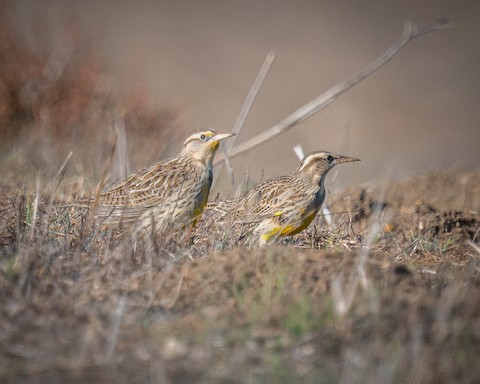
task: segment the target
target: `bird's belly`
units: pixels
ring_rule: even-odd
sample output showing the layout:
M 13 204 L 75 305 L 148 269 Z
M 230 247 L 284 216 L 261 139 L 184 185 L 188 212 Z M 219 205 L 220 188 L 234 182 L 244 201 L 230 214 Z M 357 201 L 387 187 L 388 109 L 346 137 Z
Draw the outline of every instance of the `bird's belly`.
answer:
M 317 214 L 318 211 L 313 211 L 313 212 L 304 217 L 302 221 L 296 225 L 286 225 L 282 231 L 280 236 L 291 236 L 297 234 L 307 228 L 312 222 L 315 218 Z
M 196 198 L 192 207 L 192 218 L 196 218 L 202 214 L 205 206 L 207 202 L 210 189 L 210 183 L 204 183 L 201 188 Z
M 312 222 L 316 216 L 319 210 L 314 210 L 303 217 L 303 214 L 298 220 L 283 222 L 273 219 L 264 220 L 257 228 L 256 232 L 260 234 L 260 239 L 262 243 L 267 243 L 274 239 L 278 237 L 291 236 L 299 233 L 308 227 Z

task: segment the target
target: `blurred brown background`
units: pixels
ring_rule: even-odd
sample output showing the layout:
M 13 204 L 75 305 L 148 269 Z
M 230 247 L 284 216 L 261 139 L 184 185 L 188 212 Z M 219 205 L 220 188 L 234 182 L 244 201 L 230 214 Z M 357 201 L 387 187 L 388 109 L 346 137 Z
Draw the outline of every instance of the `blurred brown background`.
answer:
M 298 142 L 307 151 L 324 149 L 361 158 L 361 163 L 345 166 L 339 174 L 339 183 L 358 183 L 374 178 L 388 178 L 414 174 L 426 170 L 457 166 L 479 167 L 480 163 L 480 75 L 480 2 L 464 0 L 376 1 L 367 0 L 309 1 L 264 0 L 174 1 L 87 1 L 45 0 L 41 2 L 24 0 L 14 2 L 14 22 L 34 47 L 40 31 L 48 34 L 57 50 L 65 49 L 64 28 L 69 16 L 77 20 L 80 34 L 93 36 L 95 48 L 104 59 L 114 87 L 122 90 L 141 85 L 146 89 L 154 108 L 176 110 L 177 124 L 187 131 L 211 127 L 221 131 L 229 131 L 267 53 L 273 51 L 276 57 L 237 143 L 271 126 L 332 86 L 358 71 L 380 55 L 401 35 L 404 21 L 410 20 L 420 25 L 444 16 L 458 25 L 459 29 L 435 32 L 411 42 L 389 63 L 325 109 L 279 138 L 233 161 L 237 178 L 248 168 L 251 178 L 270 177 L 292 171 L 299 163 L 291 147 Z M 179 149 L 184 135 L 174 139 L 175 152 Z M 145 141 L 151 142 L 153 137 L 145 135 Z M 161 155 L 152 154 L 152 159 L 158 160 Z

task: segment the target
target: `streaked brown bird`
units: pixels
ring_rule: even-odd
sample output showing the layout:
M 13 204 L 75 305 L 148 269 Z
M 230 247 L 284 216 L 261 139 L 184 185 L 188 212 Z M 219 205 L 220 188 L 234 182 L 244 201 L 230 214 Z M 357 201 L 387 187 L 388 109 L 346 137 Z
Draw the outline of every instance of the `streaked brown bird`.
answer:
M 173 159 L 157 163 L 133 174 L 124 181 L 100 194 L 96 202 L 95 218 L 101 223 L 134 223 L 136 230 L 152 229 L 156 232 L 165 232 L 187 226 L 193 227 L 202 213 L 208 197 L 212 181 L 213 159 L 221 141 L 233 136 L 233 134 L 218 134 L 212 129 L 190 135 L 184 143 L 181 153 Z
M 360 159 L 319 151 L 307 155 L 293 174 L 267 180 L 257 185 L 236 201 L 227 201 L 216 203 L 215 209 L 226 215 L 233 215 L 235 223 L 239 223 L 247 228 L 247 233 L 253 234 L 253 241 L 249 241 L 250 245 L 256 241 L 261 245 L 269 243 L 279 237 L 297 234 L 308 227 L 314 219 L 319 211 L 325 198 L 325 179 L 328 173 L 335 165 L 359 160 Z

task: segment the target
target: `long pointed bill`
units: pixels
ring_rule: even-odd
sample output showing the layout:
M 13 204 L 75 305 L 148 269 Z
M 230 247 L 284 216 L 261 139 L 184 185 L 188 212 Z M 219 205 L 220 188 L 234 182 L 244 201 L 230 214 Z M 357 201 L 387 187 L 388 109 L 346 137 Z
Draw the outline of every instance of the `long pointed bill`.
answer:
M 226 134 L 217 134 L 211 138 L 211 141 L 215 141 L 218 142 L 233 136 L 237 134 L 233 133 L 228 133 Z
M 344 163 L 357 161 L 361 161 L 360 159 L 351 157 L 343 156 L 340 155 L 336 160 L 335 163 L 338 164 Z

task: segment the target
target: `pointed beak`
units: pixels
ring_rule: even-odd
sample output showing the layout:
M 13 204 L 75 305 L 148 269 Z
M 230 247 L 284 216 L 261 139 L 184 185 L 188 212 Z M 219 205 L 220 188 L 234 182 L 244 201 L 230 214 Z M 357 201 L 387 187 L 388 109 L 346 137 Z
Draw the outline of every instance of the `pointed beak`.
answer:
M 228 133 L 226 134 L 217 134 L 210 139 L 213 141 L 219 142 L 221 141 L 228 138 L 237 135 L 233 133 Z
M 340 155 L 335 161 L 336 164 L 346 163 L 348 162 L 361 161 L 360 159 L 351 157 L 343 156 Z

